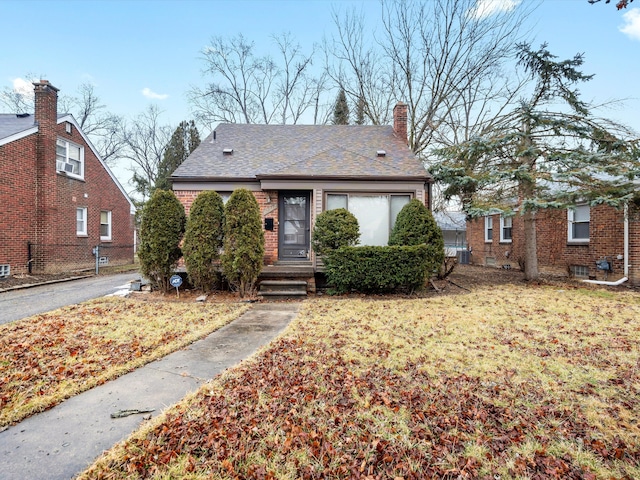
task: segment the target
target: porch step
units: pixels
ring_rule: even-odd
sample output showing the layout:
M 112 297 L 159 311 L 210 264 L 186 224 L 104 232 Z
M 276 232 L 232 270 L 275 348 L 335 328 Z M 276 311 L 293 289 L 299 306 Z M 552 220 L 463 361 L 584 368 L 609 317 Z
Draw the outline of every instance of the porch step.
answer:
M 260 282 L 259 289 L 259 294 L 268 300 L 276 300 L 296 298 L 306 297 L 308 285 L 306 281 L 296 280 L 264 280 Z

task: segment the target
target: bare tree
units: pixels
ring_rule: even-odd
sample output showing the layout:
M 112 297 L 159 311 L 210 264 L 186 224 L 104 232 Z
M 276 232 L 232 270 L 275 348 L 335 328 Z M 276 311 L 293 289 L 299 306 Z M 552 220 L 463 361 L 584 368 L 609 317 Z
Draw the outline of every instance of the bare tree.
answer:
M 211 44 L 202 52 L 205 65 L 203 73 L 211 78 L 210 83 L 203 88 L 193 87 L 189 93 L 189 99 L 198 122 L 207 125 L 217 122 L 242 123 L 297 123 L 305 111 L 317 105 L 319 88 L 324 82 L 324 78 L 316 79 L 309 74 L 314 52 L 304 55 L 301 46 L 287 33 L 272 37 L 280 55 L 276 61 L 271 56 L 259 56 L 255 51 L 255 43 L 249 41 L 240 35 L 227 39 L 220 37 L 212 37 Z
M 34 104 L 34 98 L 32 82 L 31 80 L 27 80 L 26 82 L 30 87 L 23 90 L 19 89 L 15 84 L 11 86 L 5 86 L 0 93 L 0 105 L 3 105 L 7 112 L 17 114 L 33 112 Z M 29 79 L 36 78 L 33 74 L 27 74 L 24 78 Z
M 514 87 L 507 82 L 493 83 L 503 64 L 512 58 L 513 47 L 519 38 L 521 23 L 529 12 L 523 8 L 501 11 L 490 11 L 486 3 L 473 0 L 434 0 L 427 2 L 407 0 L 383 0 L 381 4 L 383 32 L 376 32 L 369 38 L 362 14 L 352 10 L 342 17 L 333 13 L 338 32 L 330 44 L 334 63 L 329 69 L 331 75 L 347 93 L 353 102 L 363 101 L 364 113 L 371 123 L 380 124 L 389 123 L 393 105 L 400 100 L 409 105 L 409 144 L 416 154 L 423 154 L 431 146 L 453 143 L 457 137 L 470 135 L 473 128 L 481 128 L 487 117 L 489 104 L 497 100 L 510 102 L 515 98 Z
M 394 65 L 385 58 L 382 50 L 366 34 L 365 19 L 363 14 L 354 9 L 347 11 L 342 17 L 337 11 L 332 13 L 337 32 L 336 36 L 324 43 L 326 68 L 329 76 L 355 103 L 359 103 L 363 115 L 374 125 L 388 124 L 391 119 L 390 115 L 396 100 L 396 90 L 394 86 L 395 75 L 393 75 Z
M 59 101 L 58 111 L 72 113 L 84 133 L 88 135 L 92 143 L 103 160 L 111 167 L 115 163 L 124 145 L 123 138 L 121 134 L 124 122 L 123 118 L 107 111 L 105 106 L 95 92 L 93 84 L 86 82 L 78 87 L 76 96 L 62 95 Z
M 136 191 L 140 193 L 145 201 L 149 197 L 151 191 L 157 180 L 159 167 L 173 131 L 170 126 L 161 124 L 160 117 L 162 113 L 157 105 L 150 105 L 147 109 L 135 117 L 130 125 L 124 125 L 121 131 L 122 139 L 125 145 L 120 156 L 132 162 L 133 181 Z

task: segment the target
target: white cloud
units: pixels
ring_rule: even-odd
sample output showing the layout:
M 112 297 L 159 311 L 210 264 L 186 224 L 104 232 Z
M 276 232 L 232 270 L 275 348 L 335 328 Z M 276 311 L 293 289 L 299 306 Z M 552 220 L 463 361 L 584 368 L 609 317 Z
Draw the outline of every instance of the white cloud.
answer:
M 618 27 L 620 31 L 628 36 L 633 39 L 640 40 L 640 8 L 634 8 L 623 14 L 623 18 L 625 22 L 625 25 Z
M 169 95 L 167 94 L 159 94 L 155 92 L 154 92 L 149 88 L 145 87 L 142 91 L 142 94 L 146 97 L 152 99 L 163 100 L 169 97 Z
M 12 83 L 13 83 L 13 88 L 14 92 L 24 96 L 33 96 L 34 92 L 33 91 L 33 85 L 31 81 L 20 78 L 15 78 Z
M 500 13 L 510 11 L 517 7 L 521 0 L 478 0 L 474 9 L 470 10 L 470 16 L 478 20 Z

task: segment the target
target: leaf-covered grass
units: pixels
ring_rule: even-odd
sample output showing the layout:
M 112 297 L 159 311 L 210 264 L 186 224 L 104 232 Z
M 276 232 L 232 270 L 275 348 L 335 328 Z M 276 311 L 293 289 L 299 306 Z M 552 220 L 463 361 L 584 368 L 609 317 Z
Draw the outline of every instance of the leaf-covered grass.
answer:
M 220 376 L 98 460 L 82 477 L 108 479 L 141 478 L 242 478 L 293 479 L 304 478 L 475 478 L 498 479 L 557 478 L 640 478 L 640 297 L 636 294 L 594 295 L 591 290 L 511 286 L 476 291 L 467 295 L 410 300 L 319 300 L 306 302 L 296 320 L 284 334 L 250 360 Z
M 175 302 L 151 302 L 109 297 L 64 308 L 0 326 L 0 427 L 16 422 L 59 403 L 65 399 L 96 386 L 191 343 L 237 318 L 248 307 L 238 304 L 191 304 Z

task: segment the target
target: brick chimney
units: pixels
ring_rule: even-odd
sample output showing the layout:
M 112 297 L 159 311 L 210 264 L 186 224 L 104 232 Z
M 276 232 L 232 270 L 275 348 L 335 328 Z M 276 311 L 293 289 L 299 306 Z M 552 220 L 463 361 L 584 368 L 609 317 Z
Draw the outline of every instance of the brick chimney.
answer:
M 52 212 L 55 208 L 56 186 L 56 149 L 57 127 L 57 109 L 58 89 L 49 84 L 48 80 L 42 80 L 34 83 L 35 102 L 34 117 L 38 130 L 36 144 L 36 176 L 35 180 L 36 192 L 36 210 L 35 243 L 54 243 L 54 230 L 51 218 Z
M 38 82 L 34 83 L 35 103 L 35 110 L 34 115 L 36 123 L 43 129 L 54 128 L 57 123 L 57 107 L 58 89 L 52 86 L 48 80 L 41 80 Z
M 407 104 L 402 102 L 398 102 L 393 110 L 393 126 L 395 134 L 400 138 L 404 140 L 408 143 L 407 136 L 407 124 L 408 108 Z

